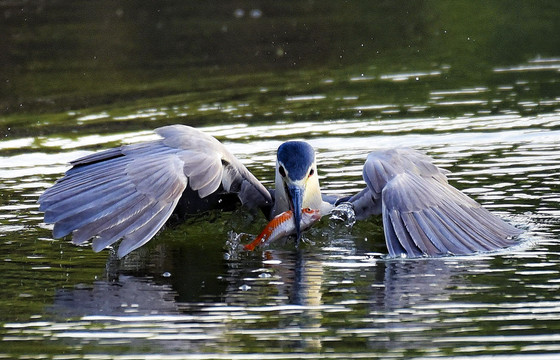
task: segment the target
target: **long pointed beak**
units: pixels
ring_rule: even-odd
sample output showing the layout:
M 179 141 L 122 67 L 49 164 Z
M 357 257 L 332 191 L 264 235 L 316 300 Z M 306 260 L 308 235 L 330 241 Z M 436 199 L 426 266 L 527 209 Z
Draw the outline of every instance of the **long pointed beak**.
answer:
M 294 220 L 296 232 L 296 244 L 299 244 L 301 237 L 301 231 L 300 227 L 302 207 L 303 197 L 303 191 L 304 191 L 302 187 L 297 185 L 289 185 L 288 189 L 290 197 L 291 205 L 294 215 Z

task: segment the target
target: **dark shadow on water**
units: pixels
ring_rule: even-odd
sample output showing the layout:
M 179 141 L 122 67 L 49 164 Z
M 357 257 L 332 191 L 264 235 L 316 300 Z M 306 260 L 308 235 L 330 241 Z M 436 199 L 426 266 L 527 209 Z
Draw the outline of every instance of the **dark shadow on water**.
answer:
M 128 315 L 175 314 L 196 311 L 200 308 L 225 305 L 249 308 L 264 306 L 290 306 L 317 307 L 320 313 L 322 306 L 333 306 L 344 300 L 344 292 L 350 289 L 358 293 L 357 298 L 369 303 L 369 311 L 385 313 L 420 305 L 449 300 L 457 287 L 467 285 L 467 265 L 458 259 L 446 258 L 411 260 L 391 260 L 373 259 L 365 254 L 356 253 L 339 255 L 317 249 L 295 250 L 270 250 L 248 254 L 241 254 L 235 259 L 224 259 L 226 251 L 192 251 L 186 253 L 174 244 L 160 244 L 156 247 L 137 251 L 121 260 L 110 255 L 103 279 L 90 284 L 80 284 L 71 289 L 57 290 L 52 311 L 56 314 L 65 317 L 92 315 Z

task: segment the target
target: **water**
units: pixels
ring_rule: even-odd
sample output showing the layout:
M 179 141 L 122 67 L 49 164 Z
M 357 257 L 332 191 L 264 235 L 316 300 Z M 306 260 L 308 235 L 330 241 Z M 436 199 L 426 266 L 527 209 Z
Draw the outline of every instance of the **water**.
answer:
M 312 5 L 300 5 L 296 24 L 288 26 L 269 56 L 257 56 L 244 64 L 248 47 L 254 54 L 253 30 L 265 31 L 268 16 L 279 26 L 288 8 L 229 6 L 232 8 L 166 8 L 158 26 L 146 17 L 141 20 L 177 40 L 196 40 L 198 32 L 172 22 L 189 12 L 194 29 L 208 28 L 210 34 L 198 44 L 149 42 L 150 47 L 162 50 L 145 58 L 134 40 L 127 48 L 131 59 L 121 54 L 101 68 L 91 61 L 80 64 L 96 36 L 102 45 L 107 32 L 95 33 L 94 39 L 80 37 L 101 24 L 119 23 L 119 35 L 137 22 L 125 15 L 134 7 L 107 8 L 104 22 L 89 22 L 70 38 L 81 49 L 55 48 L 52 61 L 45 60 L 56 37 L 36 40 L 46 47 L 29 49 L 32 58 L 14 65 L 20 44 L 35 29 L 49 25 L 60 34 L 80 21 L 67 13 L 86 13 L 90 7 L 60 4 L 46 12 L 59 15 L 59 23 L 40 22 L 45 10 L 22 7 L 30 22 L 8 48 L 9 82 L 21 87 L 3 88 L 0 151 L 0 358 L 229 359 L 317 359 L 321 358 L 414 359 L 552 359 L 560 357 L 560 60 L 556 23 L 542 25 L 554 5 L 544 2 L 538 10 L 502 7 L 501 22 L 484 22 L 484 13 L 461 2 L 460 11 L 478 15 L 462 22 L 444 2 L 376 8 L 375 20 L 332 4 L 320 12 Z M 290 242 L 278 242 L 264 250 L 250 253 L 238 250 L 260 232 L 266 221 L 245 212 L 206 214 L 184 224 L 171 226 L 142 248 L 120 261 L 108 250 L 99 253 L 51 237 L 52 226 L 44 224 L 36 202 L 39 195 L 65 172 L 71 159 L 120 144 L 154 139 L 151 129 L 171 123 L 191 124 L 219 138 L 266 186 L 272 186 L 276 147 L 287 139 L 306 139 L 317 149 L 321 186 L 327 194 L 348 195 L 362 189 L 361 167 L 372 148 L 410 146 L 431 155 L 437 164 L 451 171 L 450 182 L 511 223 L 525 230 L 518 246 L 497 253 L 425 259 L 388 259 L 379 218 L 346 226 L 343 222 L 323 220 L 306 233 L 306 244 L 297 251 Z M 216 53 L 210 51 L 224 23 L 242 38 Z M 316 36 L 317 26 L 334 13 L 347 32 L 324 29 L 332 40 Z M 379 28 L 395 29 L 385 17 L 406 12 L 411 29 L 378 32 Z M 18 22 L 14 4 L 1 4 L 9 26 Z M 183 56 L 194 48 L 210 54 L 202 60 Z M 117 37 L 105 46 L 114 52 L 124 39 Z M 82 70 L 90 73 L 80 88 L 76 79 Z M 517 28 L 512 25 L 517 13 L 527 20 Z M 160 73 L 144 62 L 160 64 L 166 69 Z M 330 50 L 313 56 L 308 48 Z M 370 32 L 380 38 L 371 49 Z M 120 74 L 120 82 L 111 84 L 114 74 Z M 277 47 L 283 47 L 287 55 L 278 56 Z M 306 28 L 311 29 L 299 38 L 294 35 Z M 35 76 L 32 84 L 23 69 Z M 450 47 L 457 53 L 452 56 L 444 52 Z M 15 24 L 8 33 L 17 34 Z M 230 59 L 233 70 L 224 66 Z M 140 7 L 136 14 L 150 11 Z

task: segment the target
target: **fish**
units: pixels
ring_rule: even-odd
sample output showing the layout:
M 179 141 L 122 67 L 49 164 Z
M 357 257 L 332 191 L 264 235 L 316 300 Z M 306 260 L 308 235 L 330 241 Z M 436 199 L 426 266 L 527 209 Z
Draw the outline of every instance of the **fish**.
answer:
M 244 246 L 244 249 L 248 251 L 253 251 L 257 246 L 262 245 L 268 242 L 272 242 L 283 237 L 296 233 L 295 225 L 293 217 L 294 215 L 292 210 L 288 210 L 276 216 L 269 222 L 261 233 L 250 243 Z M 300 227 L 303 231 L 308 228 L 321 218 L 320 211 L 308 208 L 303 208 L 302 213 Z

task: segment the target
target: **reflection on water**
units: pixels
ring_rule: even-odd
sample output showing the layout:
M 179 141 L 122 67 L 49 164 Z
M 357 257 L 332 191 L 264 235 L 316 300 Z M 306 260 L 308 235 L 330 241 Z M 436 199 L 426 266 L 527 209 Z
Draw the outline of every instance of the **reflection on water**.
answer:
M 539 276 L 557 276 L 558 270 L 538 270 L 558 266 L 557 262 L 540 262 L 538 252 L 532 256 L 522 252 L 510 252 L 502 256 L 475 256 L 460 258 L 401 260 L 384 260 L 377 254 L 362 254 L 345 246 L 331 246 L 317 249 L 312 253 L 305 251 L 267 251 L 261 258 L 224 262 L 226 267 L 219 281 L 225 281 L 221 302 L 179 302 L 172 300 L 182 296 L 168 285 L 160 283 L 159 264 L 142 264 L 145 268 L 158 268 L 158 273 L 151 275 L 143 269 L 142 276 L 126 275 L 137 270 L 141 264 L 124 264 L 120 269 L 108 263 L 106 280 L 58 292 L 49 311 L 54 313 L 54 319 L 76 318 L 72 321 L 35 321 L 27 323 L 7 323 L 5 340 L 49 338 L 87 348 L 93 341 L 102 347 L 123 346 L 130 349 L 141 348 L 146 341 L 150 342 L 151 351 L 164 353 L 185 352 L 239 353 L 251 345 L 268 353 L 277 353 L 270 358 L 289 358 L 281 353 L 288 348 L 295 352 L 340 351 L 350 347 L 375 358 L 400 357 L 410 352 L 436 354 L 447 349 L 475 354 L 479 352 L 492 353 L 519 346 L 544 350 L 557 350 L 557 336 L 543 334 L 525 338 L 513 334 L 530 329 L 537 332 L 542 321 L 551 327 L 555 324 L 560 303 L 557 299 L 539 299 L 527 292 L 522 295 L 500 280 L 505 276 L 511 280 Z M 534 259 L 520 269 L 516 259 Z M 170 268 L 172 274 L 182 269 Z M 195 259 L 188 257 L 180 260 L 190 261 Z M 172 256 L 178 252 L 166 252 Z

